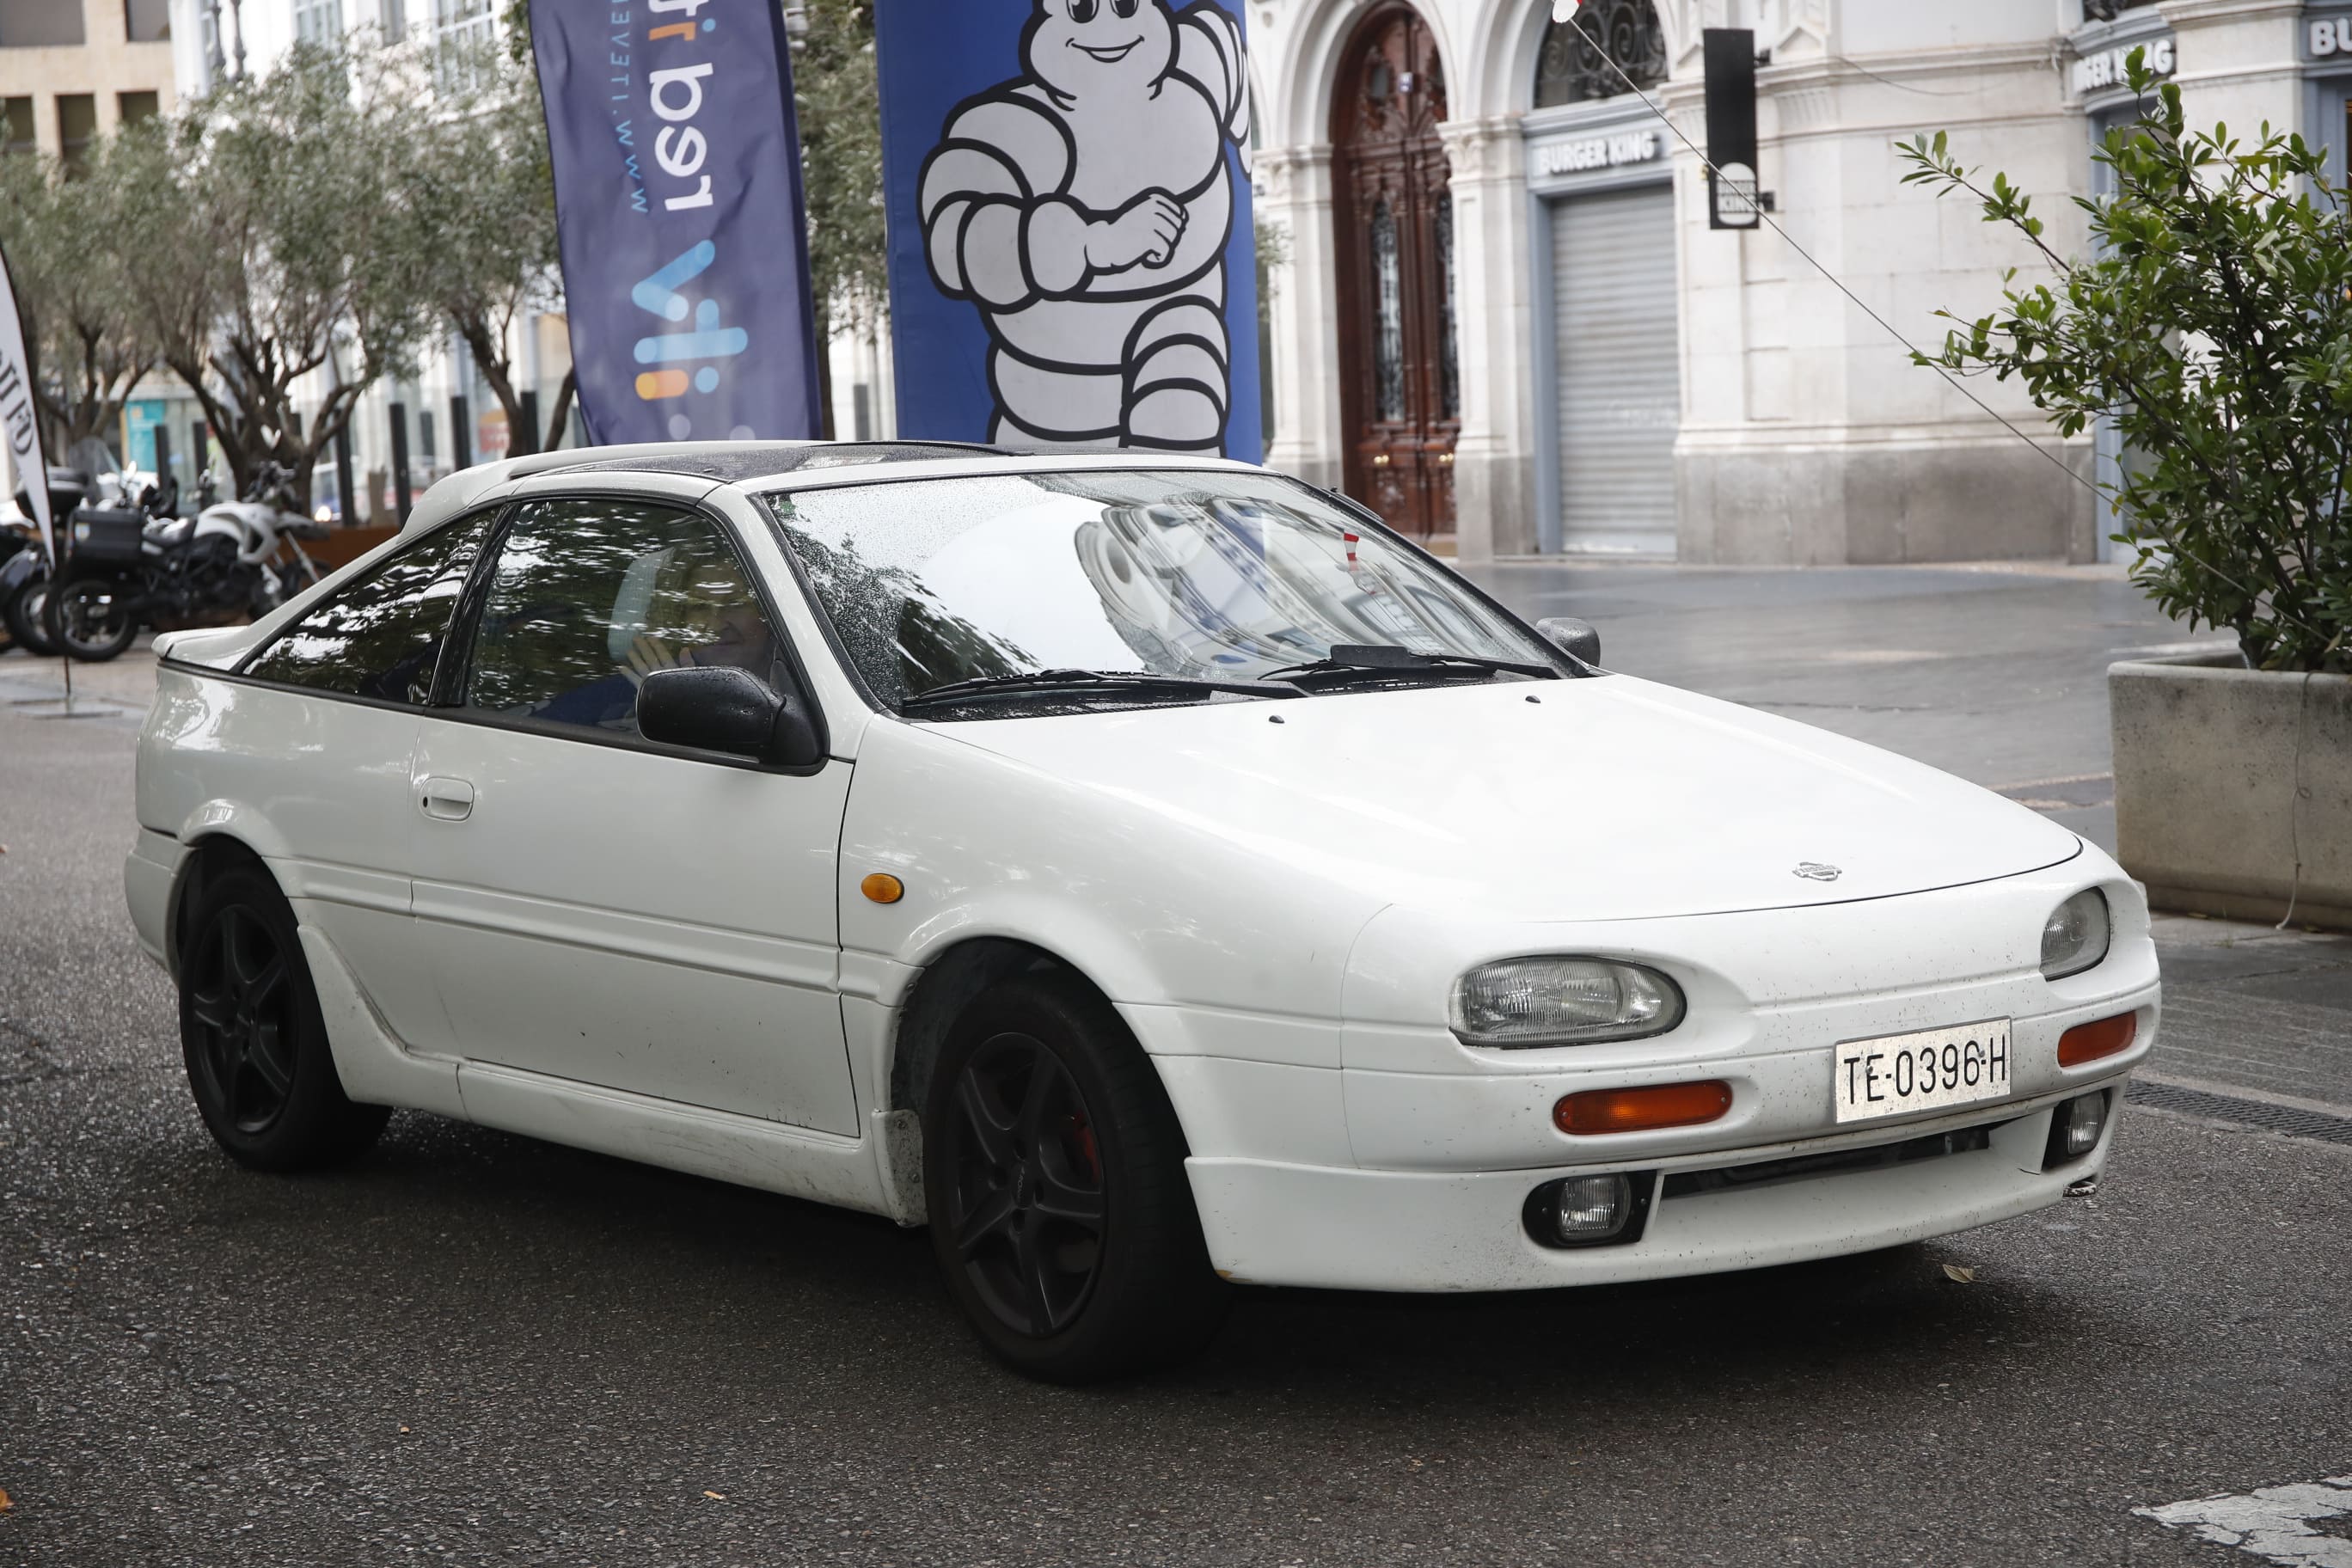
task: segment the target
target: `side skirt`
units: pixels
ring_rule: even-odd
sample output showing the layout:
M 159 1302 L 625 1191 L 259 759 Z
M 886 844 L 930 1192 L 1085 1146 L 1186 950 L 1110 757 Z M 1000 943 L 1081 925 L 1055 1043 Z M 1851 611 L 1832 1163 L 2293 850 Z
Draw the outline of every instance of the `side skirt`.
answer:
M 314 925 L 303 923 L 299 931 L 343 1089 L 353 1100 L 425 1110 L 566 1145 L 915 1224 L 920 1219 L 919 1187 L 912 1200 L 877 1168 L 898 1129 L 887 1125 L 888 1113 L 876 1113 L 868 1137 L 849 1138 L 496 1065 L 421 1056 L 405 1049 L 364 996 L 331 941 Z
M 866 1139 L 853 1139 L 494 1065 L 467 1061 L 457 1068 L 466 1118 L 487 1126 L 738 1184 L 877 1215 L 893 1214 L 876 1175 L 874 1153 Z

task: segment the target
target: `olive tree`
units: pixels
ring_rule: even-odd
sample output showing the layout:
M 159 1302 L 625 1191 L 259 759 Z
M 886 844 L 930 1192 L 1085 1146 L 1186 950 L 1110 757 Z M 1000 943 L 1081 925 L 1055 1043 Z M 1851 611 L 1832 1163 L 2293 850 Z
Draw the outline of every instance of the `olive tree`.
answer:
M 532 424 L 517 384 L 511 346 L 513 328 L 532 310 L 559 308 L 562 301 L 554 190 L 542 109 L 534 73 L 526 60 L 503 52 L 487 52 L 465 76 L 473 90 L 445 95 L 404 171 L 413 185 L 397 205 L 415 230 L 399 247 L 419 265 L 418 287 L 432 307 L 467 344 L 481 376 L 505 412 L 518 451 L 549 449 L 560 445 L 567 429 L 576 381 L 567 370 L 543 431 Z
M 429 120 L 423 96 L 377 65 L 300 46 L 266 75 L 230 80 L 188 108 L 151 144 L 152 163 L 117 234 L 130 288 L 163 361 L 195 393 L 240 489 L 265 461 L 290 470 L 303 498 L 318 458 L 346 427 L 362 393 L 381 376 L 405 368 L 433 321 L 414 250 L 421 230 L 403 209 L 416 185 L 399 173 L 425 143 Z M 297 409 L 297 388 L 317 372 L 328 382 L 307 422 Z
M 2091 254 L 2071 259 L 2055 253 L 2028 198 L 2002 174 L 1984 180 L 1953 158 L 1944 132 L 1903 144 L 1909 182 L 1978 199 L 1988 220 L 2009 226 L 2052 267 L 2055 280 L 2019 288 L 2012 274 L 2000 308 L 1949 332 L 1941 351 L 1918 359 L 1954 374 L 2014 378 L 2068 437 L 2109 418 L 2134 454 L 2120 479 L 2106 486 L 2136 557 L 2134 578 L 2172 616 L 2236 632 L 2251 665 L 2265 670 L 2352 672 L 2352 193 L 2329 182 L 2326 152 L 2265 126 L 2252 142 L 2187 129 L 2179 88 L 2156 82 L 2136 49 L 2127 67 L 2133 90 L 2154 99 L 2147 120 L 2110 133 L 2096 157 L 2113 174 L 2113 195 L 2077 201 L 2089 218 Z
M 795 112 L 802 148 L 811 278 L 825 434 L 832 435 L 830 356 L 824 350 L 834 331 L 869 329 L 877 321 L 887 295 L 883 174 L 873 8 L 868 0 L 805 0 L 806 31 L 793 58 Z
M 119 218 L 146 161 L 147 143 L 162 133 L 152 126 L 136 128 L 99 145 L 70 178 L 57 159 L 19 154 L 0 159 L 0 247 L 5 247 L 35 367 L 35 395 L 48 451 L 63 454 L 87 439 L 112 437 L 131 392 L 159 363 L 158 342 L 132 297 L 122 254 L 142 237 L 124 230 Z

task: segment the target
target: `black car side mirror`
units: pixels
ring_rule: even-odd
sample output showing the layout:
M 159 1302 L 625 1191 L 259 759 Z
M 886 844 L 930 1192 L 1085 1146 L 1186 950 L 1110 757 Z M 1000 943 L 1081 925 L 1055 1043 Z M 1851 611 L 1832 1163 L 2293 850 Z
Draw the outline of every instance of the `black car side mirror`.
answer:
M 781 766 L 809 766 L 822 760 L 823 750 L 804 701 L 796 695 L 781 695 L 747 670 L 731 667 L 665 668 L 647 675 L 638 690 L 636 714 L 639 734 L 650 741 L 750 758 Z
M 1598 667 L 1601 658 L 1601 639 L 1597 629 L 1585 620 L 1570 617 L 1549 617 L 1536 622 L 1536 629 L 1552 647 L 1588 666 Z

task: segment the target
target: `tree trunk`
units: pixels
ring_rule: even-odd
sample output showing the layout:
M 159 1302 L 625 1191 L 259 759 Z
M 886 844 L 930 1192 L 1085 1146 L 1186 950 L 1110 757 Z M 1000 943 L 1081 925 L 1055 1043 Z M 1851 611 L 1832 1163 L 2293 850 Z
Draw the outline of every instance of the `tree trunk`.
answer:
M 819 434 L 822 438 L 831 440 L 837 438 L 835 427 L 830 344 L 830 312 L 821 307 L 815 312 L 814 342 L 817 369 Z
M 542 451 L 552 451 L 559 447 L 567 432 L 576 389 L 576 367 L 567 370 L 559 388 L 545 437 L 539 448 Z
M 509 452 L 514 449 L 513 433 L 523 429 L 524 416 L 520 395 L 512 384 L 510 363 L 504 351 L 504 333 L 494 333 L 486 319 L 475 313 L 453 318 L 460 335 L 469 348 L 477 367 L 506 416 L 509 436 Z

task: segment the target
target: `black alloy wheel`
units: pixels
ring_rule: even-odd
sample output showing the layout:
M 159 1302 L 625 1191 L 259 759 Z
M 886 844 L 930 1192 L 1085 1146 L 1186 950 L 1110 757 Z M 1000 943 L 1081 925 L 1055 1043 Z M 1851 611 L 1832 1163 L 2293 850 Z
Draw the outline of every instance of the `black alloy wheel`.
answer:
M 131 646 L 140 626 L 131 609 L 131 593 L 113 578 L 90 576 L 73 579 L 50 590 L 42 611 L 47 637 L 54 650 L 82 662 L 103 662 L 120 656 Z
M 1100 1152 L 1087 1106 L 1067 1068 L 1039 1040 L 1008 1032 L 985 1040 L 966 1063 L 955 1084 L 955 1108 L 943 1139 L 949 1159 L 948 1223 L 954 1248 L 974 1289 L 1002 1324 L 1035 1339 L 1066 1330 L 1087 1301 L 1100 1267 L 1106 1207 Z
M 355 1104 L 343 1092 L 290 905 L 257 863 L 233 863 L 205 873 L 189 903 L 179 966 L 183 1047 L 192 1092 L 209 1130 L 226 1151 L 243 1163 L 265 1170 L 293 1170 L 336 1163 L 363 1152 L 379 1135 L 389 1115 L 385 1107 Z
M 198 1054 L 213 1098 L 235 1130 L 248 1136 L 265 1133 L 285 1111 L 293 1089 L 295 1029 L 288 959 L 257 913 L 247 906 L 226 906 L 197 939 L 189 983 L 189 1014 L 199 1037 Z
M 988 1348 L 1017 1370 L 1048 1381 L 1081 1384 L 1182 1360 L 1204 1346 L 1222 1323 L 1231 1292 L 1211 1268 L 1185 1171 L 1185 1141 L 1158 1074 L 1111 1005 L 1076 976 L 1055 972 L 1003 982 L 973 1002 L 949 1035 L 935 1068 L 924 1116 L 924 1172 L 933 1249 L 949 1289 Z

